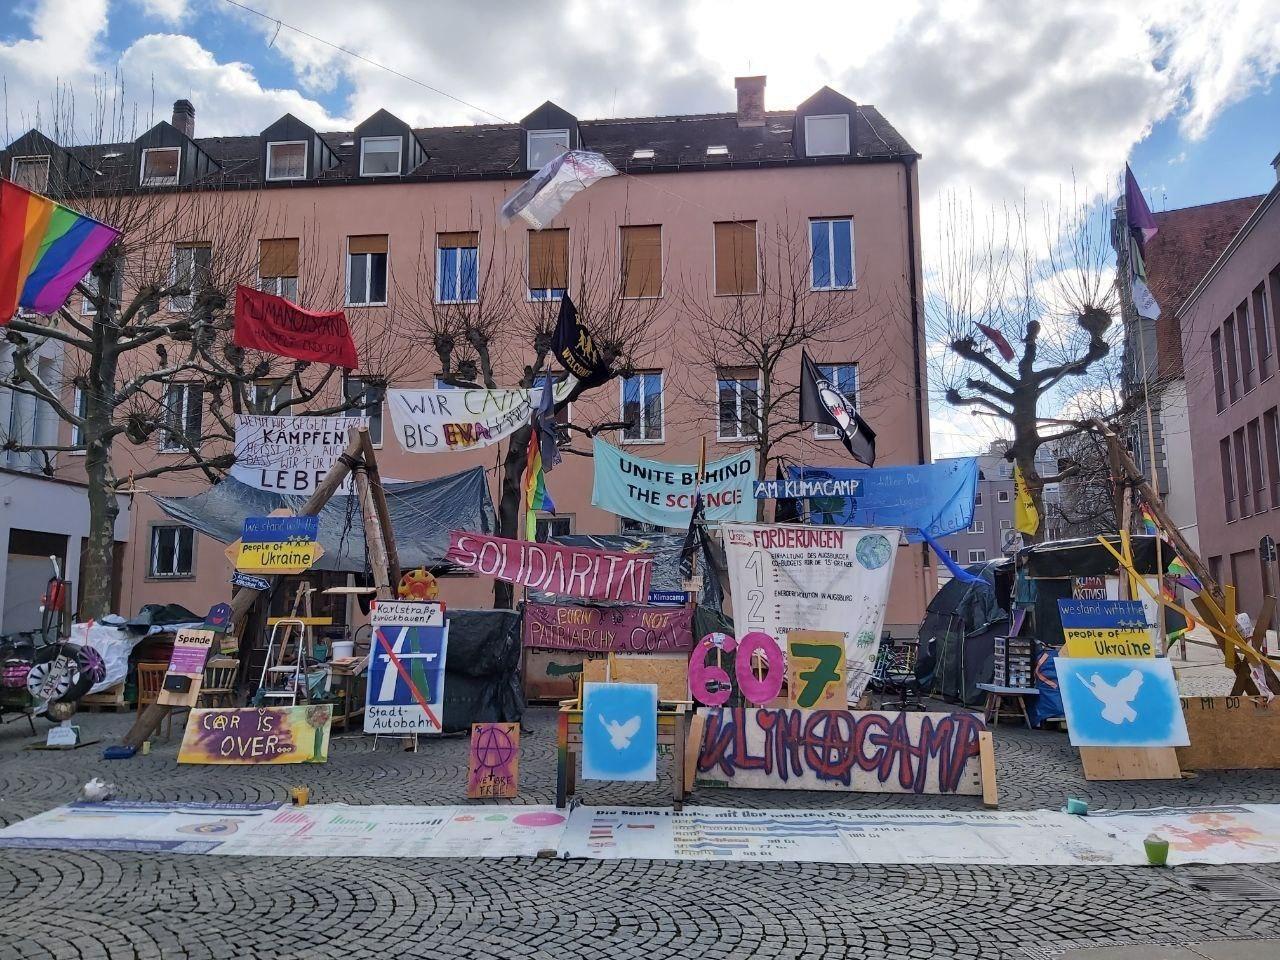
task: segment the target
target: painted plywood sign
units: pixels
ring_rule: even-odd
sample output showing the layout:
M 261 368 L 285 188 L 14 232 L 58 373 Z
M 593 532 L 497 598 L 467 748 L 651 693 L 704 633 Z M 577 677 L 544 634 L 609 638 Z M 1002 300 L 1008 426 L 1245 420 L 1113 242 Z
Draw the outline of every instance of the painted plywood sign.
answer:
M 378 601 L 371 614 L 373 641 L 370 655 L 363 732 L 379 734 L 410 734 L 440 732 L 442 728 L 443 700 L 448 633 L 442 604 L 404 601 Z
M 691 650 L 692 646 L 692 610 L 687 608 L 635 606 L 598 607 L 563 604 L 546 604 L 530 603 L 525 606 L 523 618 L 524 645 L 544 649 L 653 653 Z
M 1254 697 L 1183 697 L 1181 707 L 1188 731 L 1190 745 L 1177 750 L 1178 763 L 1184 770 L 1280 769 L 1280 701 Z
M 582 722 L 582 778 L 595 780 L 656 781 L 658 688 L 656 684 L 633 683 L 584 683 Z
M 1166 658 L 1069 658 L 1057 657 L 1055 666 L 1071 743 L 1078 747 L 1171 747 L 1188 745 L 1189 740 L 1172 665 Z
M 164 682 L 157 699 L 162 706 L 192 707 L 197 703 L 202 682 L 204 665 L 217 635 L 213 629 L 180 629 L 176 634 L 172 651 Z
M 210 764 L 269 764 L 324 763 L 327 758 L 333 707 L 329 703 L 281 707 L 212 709 L 194 709 L 189 717 L 178 756 L 179 763 Z
M 468 770 L 468 784 L 467 795 L 469 799 L 512 798 L 517 797 L 520 738 L 520 728 L 518 723 L 485 722 L 472 724 Z
M 972 713 L 886 713 L 867 711 L 754 708 L 700 709 L 706 720 L 697 762 L 696 785 L 756 788 L 928 794 L 981 794 L 979 733 L 986 728 L 981 718 Z
M 1072 657 L 1154 657 L 1156 652 L 1151 629 L 1142 603 L 1134 600 L 1088 599 L 1058 599 L 1058 605 L 1068 655 Z

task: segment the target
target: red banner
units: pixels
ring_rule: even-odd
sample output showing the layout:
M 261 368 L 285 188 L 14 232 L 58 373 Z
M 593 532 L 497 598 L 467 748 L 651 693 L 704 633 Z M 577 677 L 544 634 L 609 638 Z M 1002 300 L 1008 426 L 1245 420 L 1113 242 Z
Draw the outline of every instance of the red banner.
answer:
M 689 651 L 693 648 L 692 625 L 692 610 L 687 608 L 642 606 L 604 607 L 527 603 L 523 619 L 524 646 L 548 649 L 648 653 Z
M 234 343 L 243 348 L 260 350 L 280 356 L 306 361 L 326 363 L 350 369 L 358 367 L 357 352 L 344 311 L 320 312 L 307 311 L 285 298 L 240 285 L 237 289 L 235 310 Z
M 652 555 L 598 550 L 513 540 L 453 530 L 446 559 L 462 567 L 509 582 L 521 584 L 535 590 L 590 599 L 635 603 L 647 601 L 654 559 Z

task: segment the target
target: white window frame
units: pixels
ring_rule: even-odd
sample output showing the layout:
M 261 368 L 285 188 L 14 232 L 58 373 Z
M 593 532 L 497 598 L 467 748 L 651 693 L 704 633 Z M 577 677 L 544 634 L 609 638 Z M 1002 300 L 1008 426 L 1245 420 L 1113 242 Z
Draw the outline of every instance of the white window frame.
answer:
M 536 540 L 539 527 L 545 528 L 555 523 L 567 523 L 569 529 L 567 534 L 555 534 L 556 536 L 573 534 L 576 526 L 576 516 L 572 514 L 554 514 L 538 511 L 535 515 L 535 541 L 542 542 Z M 548 530 L 548 539 L 551 535 Z
M 985 549 L 970 549 L 968 552 L 968 561 L 970 564 L 982 562 L 985 562 L 987 558 Z
M 437 246 L 435 295 L 437 304 L 455 304 L 478 303 L 480 292 L 480 266 L 478 239 L 477 245 L 473 247 L 450 247 L 446 248 Z M 462 272 L 461 268 L 462 250 L 475 250 L 475 296 L 470 298 L 462 298 Z M 443 277 L 442 258 L 448 251 L 459 251 L 456 255 L 458 259 L 458 268 L 455 272 L 455 278 L 454 289 L 451 296 L 446 297 L 441 285 Z
M 197 565 L 195 532 L 193 528 L 180 524 L 152 524 L 151 529 L 147 574 L 147 579 L 163 579 L 167 580 L 192 579 L 196 576 Z M 180 537 L 189 536 L 191 541 L 190 556 L 190 569 L 186 571 L 168 572 L 161 572 L 157 570 L 158 552 L 158 536 L 161 531 L 175 531 L 174 562 L 176 566 L 180 552 Z
M 819 369 L 826 367 L 853 367 L 854 371 L 855 386 L 853 402 L 856 411 L 860 404 L 860 387 L 861 383 L 858 363 L 854 361 L 837 363 L 817 363 Z M 836 428 L 826 424 L 815 424 L 813 436 L 814 440 L 832 440 L 839 439 L 840 435 Z
M 385 436 L 385 416 L 386 392 L 391 388 L 389 384 L 384 386 L 382 396 L 378 404 L 378 410 L 376 414 L 368 413 L 368 406 L 345 409 L 340 415 L 348 418 L 369 417 L 370 440 L 374 449 L 381 449 Z M 348 402 L 347 384 L 354 382 L 360 382 L 363 388 L 367 389 L 371 378 L 357 375 L 344 375 L 343 384 L 343 397 L 344 403 Z M 373 427 L 376 419 L 378 427 L 378 435 L 374 436 Z
M 985 534 L 985 520 L 974 519 L 966 532 L 969 534 Z
M 570 151 L 571 133 L 570 129 L 543 129 L 526 131 L 526 169 L 535 171 L 555 159 L 555 156 L 541 164 L 534 165 L 532 159 L 534 151 L 533 144 L 535 140 L 542 141 L 547 141 L 555 138 L 558 145 L 560 137 L 564 140 L 562 153 Z
M 383 307 L 387 305 L 388 300 L 354 302 L 349 299 L 351 290 L 350 286 L 352 258 L 357 257 L 371 258 L 378 254 L 368 253 L 352 254 L 349 249 L 350 243 L 350 237 L 348 237 L 346 256 L 346 275 L 344 279 L 344 299 L 346 307 Z M 386 274 L 384 278 L 384 289 L 389 296 L 390 255 L 389 250 L 390 241 L 388 236 L 387 250 L 384 255 L 386 259 Z M 369 297 L 371 289 L 371 271 L 366 268 L 365 295 Z
M 744 434 L 740 432 L 733 436 L 728 436 L 721 433 L 719 382 L 722 379 L 739 381 L 739 386 L 736 391 L 736 400 L 737 414 L 736 421 L 739 431 L 743 423 L 743 399 L 741 393 L 741 382 L 747 378 L 741 377 L 721 377 L 718 370 L 716 374 L 715 393 L 715 409 L 717 436 L 717 442 L 749 442 L 758 440 L 759 434 Z M 756 419 L 758 423 L 762 415 L 762 401 L 761 394 L 760 373 L 758 369 L 755 377 L 757 409 Z
M 195 284 L 197 267 L 196 258 L 194 251 L 203 249 L 209 251 L 209 261 L 207 268 L 212 266 L 212 248 L 210 244 L 192 243 L 174 244 L 171 278 L 173 284 L 177 283 L 180 273 L 179 259 L 183 251 L 191 251 L 192 289 L 190 294 L 183 296 L 170 296 L 169 307 L 170 312 L 181 312 L 192 308 L 197 291 Z
M 140 167 L 140 186 L 166 186 L 177 185 L 180 181 L 182 165 L 182 148 L 178 146 L 167 146 L 163 147 L 145 148 L 142 151 Z M 178 158 L 177 173 L 171 177 L 146 177 L 148 155 L 154 153 L 166 153 L 168 152 L 176 153 Z
M 360 162 L 360 177 L 400 176 L 403 169 L 403 162 L 404 140 L 402 136 L 394 135 L 391 136 L 362 137 L 359 144 Z M 365 171 L 366 144 L 373 143 L 384 143 L 394 141 L 396 144 L 397 166 L 395 171 L 369 173 Z
M 983 493 L 980 491 L 978 491 L 975 496 L 974 507 L 982 506 L 983 502 Z
M 640 370 L 635 372 L 634 376 L 639 377 L 654 375 L 658 376 L 660 409 L 658 438 L 627 438 L 624 430 L 619 430 L 619 443 L 630 445 L 658 444 L 665 443 L 665 415 L 666 411 L 665 396 L 665 370 Z M 620 419 L 625 416 L 626 390 L 626 378 L 619 377 L 619 385 Z M 639 425 L 643 434 L 645 404 L 641 402 L 642 415 Z M 717 405 L 718 403 L 718 387 L 717 389 Z M 718 419 L 718 404 L 717 406 L 717 421 Z
M 809 220 L 809 258 L 810 290 L 823 292 L 857 290 L 856 243 L 854 217 L 814 217 Z M 850 284 L 844 285 L 835 283 L 835 252 L 834 223 L 847 221 L 849 225 Z M 817 286 L 815 280 L 815 252 L 813 244 L 813 224 L 824 224 L 826 228 L 829 256 L 829 271 L 831 282 L 828 286 Z
M 165 386 L 165 422 L 169 422 L 171 412 L 168 408 L 168 391 L 174 388 L 182 388 L 182 410 L 180 420 L 184 432 L 190 412 L 190 405 L 193 392 L 199 391 L 199 403 L 204 404 L 204 391 L 202 382 L 193 381 L 172 381 Z M 188 452 L 187 447 L 181 444 L 170 443 L 170 436 L 167 426 L 162 426 L 160 430 L 159 453 L 175 453 L 184 454 Z M 191 438 L 197 440 L 195 446 L 198 451 L 201 447 L 200 438 Z M 203 418 L 203 410 L 201 410 L 201 423 Z
M 262 413 L 268 415 L 288 416 L 292 401 L 292 383 L 286 378 L 267 379 L 254 381 L 250 386 L 250 401 L 254 413 L 261 412 L 264 398 L 274 394 L 273 405 L 278 405 L 283 401 L 284 405 L 278 413 Z
M 826 115 L 815 115 L 805 116 L 805 157 L 828 156 L 847 156 L 850 152 L 850 117 L 846 114 L 830 114 Z M 810 125 L 812 121 L 843 120 L 844 128 L 844 150 L 816 152 L 812 149 L 811 129 Z
M 309 161 L 309 142 L 305 140 L 293 140 L 289 141 L 276 141 L 268 142 L 266 148 L 266 161 L 265 180 L 270 181 L 282 181 L 305 180 L 307 175 L 307 168 Z M 300 144 L 303 148 L 303 157 L 302 174 L 295 176 L 272 176 L 272 164 L 273 148 L 279 146 L 293 146 Z
M 958 550 L 954 549 L 947 549 L 946 552 L 949 558 L 954 562 L 958 562 Z
M 75 387 L 73 391 L 72 404 L 72 411 L 78 416 L 83 418 L 86 398 L 85 392 L 80 387 Z M 82 443 L 80 426 L 71 424 L 71 445 L 75 446 Z M 73 456 L 83 456 L 87 454 L 87 449 L 68 451 Z
M 20 183 L 15 173 L 19 164 L 24 162 L 43 161 L 44 171 L 44 182 L 42 187 L 38 189 L 30 188 L 33 192 L 42 193 L 47 192 L 51 167 L 51 157 L 47 155 L 29 155 L 25 156 L 16 156 L 11 159 L 9 174 L 9 179 L 16 183 Z
M 1007 503 L 1011 502 L 1010 492 L 1006 490 L 997 491 L 997 503 Z
M 999 522 L 1001 532 L 1002 531 L 1009 530 L 1013 528 L 1013 521 L 1009 519 L 1001 519 Z
M 298 298 L 298 277 L 294 276 L 264 277 L 260 276 L 258 286 L 260 291 L 283 297 L 296 303 Z M 290 289 L 287 281 L 292 281 Z

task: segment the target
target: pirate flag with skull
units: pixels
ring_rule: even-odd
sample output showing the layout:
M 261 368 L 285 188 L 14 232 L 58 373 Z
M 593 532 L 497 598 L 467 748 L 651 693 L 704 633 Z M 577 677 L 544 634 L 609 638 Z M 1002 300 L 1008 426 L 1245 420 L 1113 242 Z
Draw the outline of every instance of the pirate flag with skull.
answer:
M 853 457 L 869 466 L 874 466 L 876 434 L 853 408 L 849 399 L 827 378 L 822 375 L 815 364 L 802 351 L 802 367 L 800 387 L 800 422 L 826 425 L 834 428 L 846 448 Z

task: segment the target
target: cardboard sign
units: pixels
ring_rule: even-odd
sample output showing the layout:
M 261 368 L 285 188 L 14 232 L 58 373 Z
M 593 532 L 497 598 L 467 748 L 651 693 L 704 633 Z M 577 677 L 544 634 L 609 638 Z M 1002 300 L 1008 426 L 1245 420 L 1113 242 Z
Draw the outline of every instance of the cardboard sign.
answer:
M 595 780 L 656 781 L 658 688 L 653 684 L 609 683 L 584 683 L 582 726 L 582 778 Z
M 594 474 L 592 504 L 612 513 L 660 526 L 677 528 L 688 527 L 696 488 L 702 495 L 706 520 L 749 520 L 754 518 L 756 510 L 751 494 L 756 475 L 756 458 L 753 451 L 742 452 L 706 464 L 699 485 L 697 464 L 674 464 L 637 456 L 596 437 L 593 441 Z
M 373 639 L 370 656 L 363 732 L 379 734 L 441 733 L 448 632 L 442 604 L 393 601 L 379 601 L 371 612 Z
M 1261 697 L 1182 697 L 1181 705 L 1190 740 L 1190 746 L 1176 750 L 1181 769 L 1202 770 L 1280 769 L 1280 700 L 1267 700 Z
M 1155 657 L 1156 649 L 1141 601 L 1060 599 L 1058 603 L 1067 652 L 1069 657 Z
M 632 553 L 513 540 L 453 530 L 445 559 L 459 566 L 508 582 L 522 584 L 534 590 L 589 599 L 608 600 L 626 603 L 642 603 L 648 596 L 654 560 L 652 554 Z
M 518 777 L 520 730 L 519 723 L 504 723 L 488 722 L 472 724 L 468 770 L 468 786 L 467 795 L 469 799 L 514 798 L 518 795 Z
M 1071 658 L 1057 657 L 1055 666 L 1071 743 L 1078 747 L 1172 747 L 1189 745 L 1189 740 L 1172 665 L 1167 659 L 1157 658 Z
M 344 451 L 348 441 L 348 430 L 368 425 L 366 417 L 265 416 L 237 414 L 235 418 L 235 462 L 230 472 L 235 479 L 256 489 L 294 496 L 308 496 L 313 493 Z
M 217 635 L 213 629 L 182 629 L 177 632 L 165 679 L 165 684 L 159 692 L 157 702 L 166 706 L 194 707 L 198 699 L 203 675 L 204 665 Z M 170 677 L 187 677 L 190 682 L 185 690 L 169 689 Z
M 791 703 L 800 708 L 843 709 L 847 703 L 847 698 L 844 669 L 844 634 L 834 631 L 791 631 L 787 636 L 788 695 Z
M 692 610 L 685 608 L 660 608 L 633 606 L 613 607 L 593 607 L 570 605 L 527 603 L 524 610 L 523 625 L 524 646 L 546 649 L 653 653 L 691 650 L 693 645 L 692 630 Z
M 269 764 L 322 763 L 327 760 L 333 706 L 329 704 L 254 708 L 194 709 L 188 719 L 178 757 L 178 763 L 217 764 Z
M 1107 591 L 1106 578 L 1102 576 L 1082 576 L 1072 578 L 1072 593 L 1074 599 L 1083 600 L 1107 600 Z

